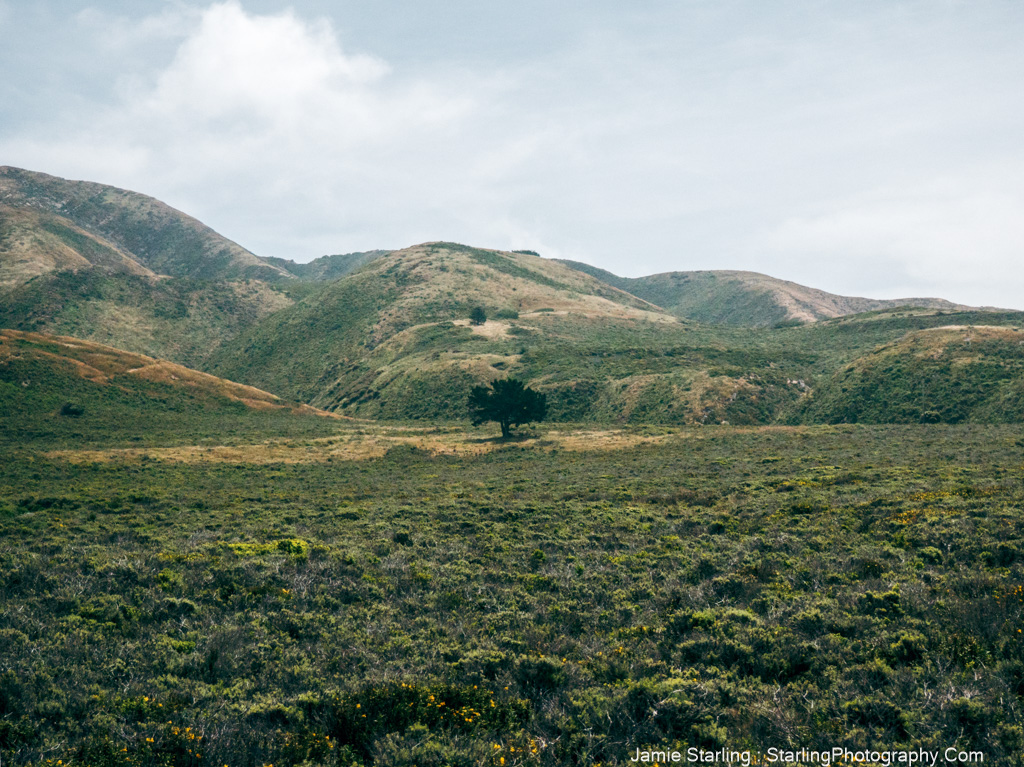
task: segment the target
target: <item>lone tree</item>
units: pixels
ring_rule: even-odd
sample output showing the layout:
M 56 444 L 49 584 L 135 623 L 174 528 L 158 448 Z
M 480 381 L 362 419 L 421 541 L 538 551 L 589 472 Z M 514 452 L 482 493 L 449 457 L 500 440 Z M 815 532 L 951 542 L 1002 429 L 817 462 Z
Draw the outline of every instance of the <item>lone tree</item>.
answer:
M 546 415 L 546 395 L 528 388 L 519 379 L 509 378 L 494 381 L 488 386 L 475 386 L 470 393 L 468 403 L 471 419 L 474 427 L 491 420 L 500 424 L 503 439 L 511 436 L 511 428 L 523 424 L 542 421 Z
M 485 310 L 480 306 L 476 306 L 471 310 L 469 319 L 471 324 L 475 326 L 479 326 L 485 323 L 487 318 Z

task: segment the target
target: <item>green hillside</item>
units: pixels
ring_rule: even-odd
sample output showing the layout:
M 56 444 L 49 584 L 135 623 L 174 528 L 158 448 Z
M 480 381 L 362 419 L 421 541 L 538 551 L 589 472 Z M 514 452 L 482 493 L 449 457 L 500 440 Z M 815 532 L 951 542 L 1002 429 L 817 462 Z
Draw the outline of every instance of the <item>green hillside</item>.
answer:
M 803 404 L 798 417 L 804 422 L 831 423 L 1019 423 L 1024 421 L 1024 332 L 1018 327 L 947 325 L 910 333 L 857 358 L 826 379 Z
M 113 273 L 99 269 L 85 269 L 78 271 L 57 271 L 42 275 L 8 291 L 0 297 L 0 327 L 69 335 L 110 345 L 130 351 L 160 357 L 199 368 L 222 342 L 274 312 L 292 304 L 292 299 L 279 289 L 258 281 L 214 282 L 185 279 L 154 280 L 132 273 Z
M 858 420 L 903 422 L 931 418 L 947 421 L 1016 420 L 1017 372 L 1010 346 L 995 346 L 983 363 L 921 361 L 918 355 L 889 364 L 887 348 L 908 333 L 946 325 L 1022 326 L 1020 313 L 968 309 L 940 299 L 877 300 L 840 296 L 755 273 L 736 271 L 676 272 L 626 279 L 585 264 L 544 259 L 529 251 L 507 252 L 439 242 L 393 251 L 378 250 L 321 257 L 305 264 L 257 257 L 197 221 L 149 197 L 117 188 L 5 167 L 0 168 L 0 327 L 68 335 L 200 369 L 323 408 L 364 418 L 429 420 L 464 417 L 466 397 L 472 386 L 505 376 L 520 377 L 547 394 L 551 419 L 602 423 L 753 424 Z M 489 318 L 479 327 L 468 320 L 476 306 Z M 927 404 L 946 397 L 942 408 Z
M 445 411 L 411 395 L 420 385 L 429 390 L 490 375 L 489 357 L 507 357 L 538 324 L 551 328 L 566 314 L 613 322 L 645 322 L 676 326 L 676 321 L 642 301 L 556 263 L 531 256 L 479 249 L 448 243 L 428 243 L 378 258 L 349 276 L 318 289 L 296 305 L 278 313 L 225 346 L 213 361 L 211 369 L 321 406 L 354 408 L 373 413 L 383 406 L 390 415 L 415 412 L 422 416 Z M 480 305 L 494 319 L 480 328 L 470 329 L 467 318 L 472 307 Z M 383 396 L 382 390 L 394 386 L 394 396 Z
M 23 447 L 37 442 L 78 446 L 92 444 L 145 444 L 157 441 L 191 441 L 215 434 L 220 442 L 225 438 L 277 429 L 293 433 L 322 433 L 329 418 L 311 408 L 290 403 L 264 391 L 222 379 L 165 361 L 70 337 L 0 329 L 0 446 Z
M 315 292 L 223 346 L 211 362 L 211 371 L 326 408 L 366 418 L 427 419 L 464 417 L 466 396 L 473 385 L 513 374 L 548 394 L 550 415 L 556 420 L 694 423 L 760 423 L 773 421 L 802 395 L 796 370 L 787 374 L 760 345 L 727 330 L 706 329 L 680 322 L 647 303 L 561 265 L 531 255 L 485 250 L 445 243 L 432 243 L 392 253 Z M 491 319 L 477 328 L 467 322 L 471 307 L 482 305 Z

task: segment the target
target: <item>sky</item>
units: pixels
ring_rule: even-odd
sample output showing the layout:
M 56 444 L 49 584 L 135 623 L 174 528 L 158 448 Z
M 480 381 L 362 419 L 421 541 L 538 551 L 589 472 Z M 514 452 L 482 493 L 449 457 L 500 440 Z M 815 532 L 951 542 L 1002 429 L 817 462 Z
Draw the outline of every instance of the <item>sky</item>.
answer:
M 698 269 L 749 269 L 837 293 L 882 298 L 935 295 L 964 303 L 1024 309 L 1024 5 L 1018 0 L 677 0 L 614 1 L 352 0 L 227 0 L 192 2 L 188 0 L 0 0 L 0 163 L 140 191 L 184 211 L 256 253 L 304 262 L 319 256 L 443 240 L 583 261 L 625 276 Z

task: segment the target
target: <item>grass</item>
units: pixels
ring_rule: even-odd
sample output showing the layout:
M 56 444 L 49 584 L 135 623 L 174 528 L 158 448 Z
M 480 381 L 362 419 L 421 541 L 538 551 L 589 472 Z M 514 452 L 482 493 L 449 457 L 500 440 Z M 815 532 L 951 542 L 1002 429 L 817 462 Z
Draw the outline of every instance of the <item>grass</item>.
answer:
M 272 431 L 284 435 L 324 435 L 330 428 L 324 415 L 277 399 L 273 395 L 151 358 L 76 339 L 0 329 L 0 449 L 9 450 L 36 448 L 194 443 L 210 437 L 220 441 Z
M 0 306 L 0 327 L 73 336 L 171 360 L 193 367 L 201 367 L 220 344 L 293 302 L 288 294 L 301 293 L 301 286 L 284 286 L 278 290 L 259 282 L 211 282 L 182 278 L 165 279 L 155 283 L 141 276 L 121 273 L 110 274 L 94 269 L 75 272 L 59 272 L 43 275 L 4 294 Z
M 0 474 L 0 748 L 5 764 L 174 765 L 328 764 L 431 765 L 625 764 L 636 748 L 884 747 L 981 750 L 991 764 L 1017 764 L 1024 749 L 1021 702 L 1024 686 L 1021 429 L 1003 426 L 642 427 L 603 434 L 568 426 L 527 430 L 527 438 L 501 444 L 486 430 L 329 422 L 330 435 L 275 437 L 272 425 L 227 460 L 191 460 L 182 452 L 54 453 L 42 443 L 10 452 Z M 254 459 L 268 439 L 278 452 L 270 463 Z

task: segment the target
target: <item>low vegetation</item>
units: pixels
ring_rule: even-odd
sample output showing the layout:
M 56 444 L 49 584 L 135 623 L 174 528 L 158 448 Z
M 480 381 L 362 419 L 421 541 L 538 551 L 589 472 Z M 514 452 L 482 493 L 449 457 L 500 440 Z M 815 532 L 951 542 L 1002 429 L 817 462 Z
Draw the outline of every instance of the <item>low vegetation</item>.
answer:
M 447 454 L 443 446 L 485 438 L 449 427 L 406 432 L 411 441 L 357 461 L 334 449 L 383 436 L 382 427 L 328 421 L 335 436 L 278 442 L 306 460 L 248 463 L 244 444 L 234 460 L 180 460 L 181 453 L 108 453 L 106 458 L 9 445 L 0 480 L 0 747 L 5 765 L 401 765 L 625 764 L 637 747 L 958 747 L 985 752 L 987 764 L 1015 764 L 1024 746 L 1024 591 L 1020 428 L 989 426 L 925 426 L 647 429 L 613 437 L 560 431 L 478 453 Z
M 1024 764 L 1024 431 L 1024 314 L 881 305 L 875 311 L 821 320 L 844 299 L 747 273 L 678 273 L 631 281 L 537 257 L 447 243 L 327 257 L 307 265 L 259 258 L 149 197 L 0 167 L 0 328 L 0 386 L 0 767 L 283 767 L 625 765 L 638 750 L 888 749 L 979 752 L 990 765 Z

